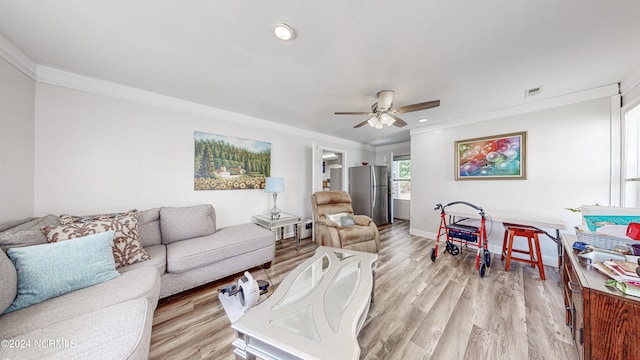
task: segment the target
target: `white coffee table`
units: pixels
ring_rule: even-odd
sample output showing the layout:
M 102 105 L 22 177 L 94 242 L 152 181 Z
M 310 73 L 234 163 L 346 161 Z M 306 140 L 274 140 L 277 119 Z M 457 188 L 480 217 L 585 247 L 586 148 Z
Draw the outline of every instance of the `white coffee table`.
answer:
M 231 326 L 237 333 L 234 343 L 236 358 L 241 359 L 321 359 L 358 359 L 361 351 L 356 337 L 362 327 L 369 309 L 373 293 L 377 254 L 326 247 L 320 246 L 314 256 L 306 260 L 292 271 L 282 282 L 268 299 L 250 310 Z

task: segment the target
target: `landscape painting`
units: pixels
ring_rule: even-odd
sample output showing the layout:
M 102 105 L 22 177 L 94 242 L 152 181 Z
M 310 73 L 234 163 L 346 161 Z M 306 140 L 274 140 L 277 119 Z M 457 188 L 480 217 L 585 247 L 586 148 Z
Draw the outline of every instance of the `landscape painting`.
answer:
M 205 133 L 196 131 L 194 135 L 195 152 L 194 181 L 194 190 L 198 191 L 211 190 L 229 190 L 264 189 L 266 178 L 270 176 L 271 143 L 229 136 Z

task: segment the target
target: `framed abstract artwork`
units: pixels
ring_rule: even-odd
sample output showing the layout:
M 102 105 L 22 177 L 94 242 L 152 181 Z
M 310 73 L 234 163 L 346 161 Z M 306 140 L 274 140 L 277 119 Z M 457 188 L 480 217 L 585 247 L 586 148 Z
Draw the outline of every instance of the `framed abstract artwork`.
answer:
M 521 132 L 455 141 L 455 180 L 480 180 L 511 179 L 526 180 L 526 143 L 527 131 Z
M 270 176 L 271 143 L 229 136 L 205 133 L 196 131 L 194 135 L 195 154 L 194 159 L 194 190 L 198 191 L 207 190 L 231 190 L 264 189 L 266 178 Z

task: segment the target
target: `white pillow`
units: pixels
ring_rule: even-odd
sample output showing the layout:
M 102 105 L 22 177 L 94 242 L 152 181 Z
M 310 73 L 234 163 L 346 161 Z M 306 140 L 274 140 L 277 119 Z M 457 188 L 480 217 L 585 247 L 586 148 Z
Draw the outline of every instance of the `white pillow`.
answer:
M 341 222 L 341 218 L 348 215 L 346 212 L 341 212 L 343 213 L 332 214 L 328 214 L 327 213 L 326 218 L 332 221 L 337 223 L 340 227 Z

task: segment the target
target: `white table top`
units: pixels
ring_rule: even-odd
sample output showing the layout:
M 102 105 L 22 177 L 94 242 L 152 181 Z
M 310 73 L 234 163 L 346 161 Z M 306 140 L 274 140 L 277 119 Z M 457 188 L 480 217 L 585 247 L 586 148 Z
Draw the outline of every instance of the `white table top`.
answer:
M 358 359 L 361 351 L 356 338 L 368 311 L 373 288 L 375 264 L 377 260 L 377 254 L 321 246 L 316 249 L 316 254 L 302 263 L 287 275 L 271 296 L 260 304 L 250 309 L 231 326 L 250 339 L 244 342 L 238 337 L 233 345 L 253 355 L 268 355 L 259 357 L 264 358 L 321 360 L 322 359 Z
M 490 209 L 484 209 L 485 215 L 486 218 L 496 222 L 508 223 L 532 226 L 539 228 L 555 229 L 560 230 L 567 230 L 567 223 L 561 218 L 548 215 L 508 210 Z M 453 205 L 453 206 L 445 208 L 445 214 L 453 216 L 480 219 L 479 211 L 463 205 Z

